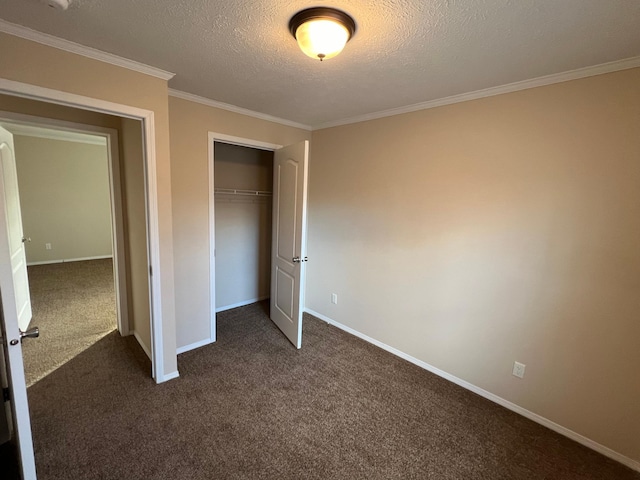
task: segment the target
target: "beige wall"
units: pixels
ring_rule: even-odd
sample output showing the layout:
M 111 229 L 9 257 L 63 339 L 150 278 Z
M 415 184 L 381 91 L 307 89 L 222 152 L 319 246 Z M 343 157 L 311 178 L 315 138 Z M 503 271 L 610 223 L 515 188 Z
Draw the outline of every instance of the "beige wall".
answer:
M 107 146 L 18 135 L 14 135 L 23 228 L 25 235 L 32 239 L 25 245 L 28 264 L 108 256 L 112 255 L 111 214 Z M 46 242 L 52 244 L 50 251 L 45 248 Z
M 95 60 L 59 50 L 6 34 L 0 33 L 1 54 L 0 59 L 0 78 L 16 81 L 148 110 L 154 112 L 155 134 L 156 169 L 160 240 L 159 247 L 161 270 L 161 291 L 158 298 L 161 304 L 163 327 L 163 354 L 165 374 L 171 374 L 177 370 L 175 323 L 175 297 L 174 293 L 171 179 L 168 104 L 168 87 L 166 81 Z
M 311 132 L 233 113 L 169 96 L 169 107 L 171 122 L 171 159 L 173 203 L 173 222 L 176 290 L 177 346 L 182 347 L 209 340 L 211 311 L 209 289 L 209 238 L 208 169 L 208 131 L 276 144 L 287 145 L 311 138 Z
M 579 433 L 633 459 L 640 460 L 640 383 L 638 379 L 640 324 L 640 69 L 625 71 L 388 118 L 313 132 L 310 175 L 307 307 Z M 524 380 L 510 375 L 514 359 L 527 364 Z M 329 301 L 333 291 L 339 295 L 338 306 Z
M 272 223 L 271 214 L 272 196 L 258 197 L 237 195 L 217 194 L 215 198 L 216 282 L 216 309 L 222 309 L 249 303 L 258 299 L 267 298 L 270 294 L 270 279 Z M 217 188 L 264 191 L 271 192 L 273 183 L 273 152 L 220 143 L 215 143 L 215 168 L 214 183 Z
M 125 215 L 126 256 L 128 266 L 127 275 L 129 316 L 132 320 L 130 327 L 148 352 L 151 353 L 150 307 L 149 294 L 150 290 L 149 279 L 148 239 L 147 232 L 144 167 L 142 132 L 142 123 L 137 120 L 123 118 L 121 122 L 121 156 L 120 160 L 123 197 L 123 208 Z

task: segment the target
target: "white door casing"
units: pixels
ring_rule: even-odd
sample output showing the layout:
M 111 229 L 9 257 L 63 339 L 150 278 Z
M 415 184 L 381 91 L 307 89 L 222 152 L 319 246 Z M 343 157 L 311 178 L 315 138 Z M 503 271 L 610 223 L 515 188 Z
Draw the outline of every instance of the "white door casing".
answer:
M 305 261 L 293 262 L 293 258 L 306 259 L 306 227 L 308 160 L 309 142 L 305 141 L 297 144 L 284 147 L 255 140 L 218 133 L 209 132 L 209 222 L 210 244 L 210 287 L 211 333 L 210 339 L 200 344 L 213 343 L 216 339 L 215 264 L 215 211 L 214 150 L 215 141 L 264 150 L 274 151 L 273 219 L 272 228 L 271 296 L 270 317 L 298 349 L 301 345 L 302 321 L 302 310 L 304 302 Z M 281 277 L 281 287 L 287 282 L 283 279 L 289 278 L 289 288 L 277 289 L 277 276 Z M 278 250 L 276 244 L 279 238 L 283 238 L 282 250 Z M 289 181 L 281 185 L 285 188 L 279 193 L 279 179 Z M 283 232 L 288 232 L 287 240 L 278 232 L 278 224 Z M 275 305 L 278 292 L 281 292 L 281 300 Z M 278 158 L 285 169 L 279 169 Z M 278 200 L 283 211 L 279 214 Z M 279 262 L 275 262 L 278 255 L 283 259 Z M 198 344 L 187 349 L 197 348 Z
M 173 295 L 173 287 L 167 287 L 163 290 L 161 258 L 157 171 L 155 144 L 155 115 L 154 111 L 90 97 L 0 78 L 0 93 L 53 103 L 74 108 L 78 108 L 142 121 L 143 126 L 145 171 L 149 252 L 150 265 L 154 274 L 150 276 L 151 291 L 150 298 L 151 303 L 152 375 L 157 384 L 179 377 L 178 369 L 173 369 L 175 362 L 171 362 L 171 371 L 165 364 L 167 359 L 176 358 L 174 335 L 169 331 L 167 341 L 163 329 L 163 295 Z
M 309 141 L 305 141 L 276 150 L 274 158 L 273 207 L 273 234 L 272 249 L 270 317 L 297 349 L 301 347 L 303 298 L 306 260 L 306 214 Z
M 26 330 L 31 319 L 31 311 L 24 250 L 17 183 L 17 178 L 12 135 L 0 127 L 0 203 L 0 279 L 0 290 L 2 325 L 2 342 L 8 370 L 8 381 L 11 394 L 12 416 L 14 432 L 19 450 L 22 476 L 24 480 L 35 480 L 36 474 L 22 353 L 20 338 L 20 330 Z

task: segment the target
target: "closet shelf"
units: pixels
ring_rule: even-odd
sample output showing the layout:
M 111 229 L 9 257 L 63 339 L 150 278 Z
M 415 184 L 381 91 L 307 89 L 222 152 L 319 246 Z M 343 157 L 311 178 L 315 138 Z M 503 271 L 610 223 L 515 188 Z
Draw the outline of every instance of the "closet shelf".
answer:
M 272 192 L 266 191 L 247 190 L 237 189 L 215 188 L 214 190 L 215 194 L 230 195 L 237 195 L 259 197 L 267 197 L 272 196 Z

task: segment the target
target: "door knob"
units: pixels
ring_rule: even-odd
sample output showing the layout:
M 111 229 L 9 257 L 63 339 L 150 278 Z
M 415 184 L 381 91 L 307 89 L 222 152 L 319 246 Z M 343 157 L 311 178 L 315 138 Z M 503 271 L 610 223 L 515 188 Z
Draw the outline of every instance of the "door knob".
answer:
M 306 262 L 308 261 L 308 257 L 305 256 L 305 257 L 301 259 L 300 257 L 295 257 L 292 259 L 293 263 L 299 263 Z
M 31 238 L 29 237 L 23 237 L 22 239 L 22 243 L 31 242 Z
M 24 332 L 20 330 L 20 340 L 14 339 L 13 339 L 9 342 L 11 346 L 14 346 L 22 342 L 24 338 L 35 338 L 39 337 L 39 329 L 38 327 L 34 327 Z

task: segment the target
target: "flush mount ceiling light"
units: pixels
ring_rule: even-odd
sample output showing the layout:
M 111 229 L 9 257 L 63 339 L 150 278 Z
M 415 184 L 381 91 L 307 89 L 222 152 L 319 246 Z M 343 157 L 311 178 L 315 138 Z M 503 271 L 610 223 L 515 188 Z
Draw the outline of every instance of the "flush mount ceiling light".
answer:
M 355 32 L 356 26 L 353 18 L 344 12 L 336 9 L 325 7 L 316 7 L 303 10 L 294 15 L 289 22 L 289 28 L 291 33 L 296 39 L 301 50 L 309 57 L 322 60 L 331 58 L 339 54 Z

